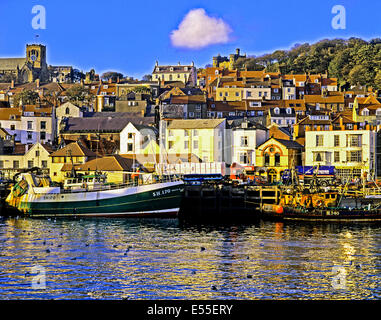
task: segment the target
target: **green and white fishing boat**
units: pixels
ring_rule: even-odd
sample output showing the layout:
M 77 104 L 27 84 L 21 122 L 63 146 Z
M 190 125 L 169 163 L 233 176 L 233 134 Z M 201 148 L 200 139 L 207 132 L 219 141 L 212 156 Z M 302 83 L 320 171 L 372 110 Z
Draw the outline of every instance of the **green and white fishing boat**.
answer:
M 54 185 L 51 181 L 49 176 L 38 175 L 29 172 L 20 174 L 18 182 L 13 187 L 6 200 L 6 204 L 9 209 L 14 209 L 28 216 L 36 217 L 51 216 L 90 216 L 133 217 L 170 217 L 177 216 L 179 211 L 185 185 L 181 179 L 172 176 L 155 178 L 149 182 L 138 179 L 134 183 L 122 184 L 116 184 L 108 183 L 106 175 L 99 174 L 84 176 L 76 176 L 65 180 L 63 187 Z

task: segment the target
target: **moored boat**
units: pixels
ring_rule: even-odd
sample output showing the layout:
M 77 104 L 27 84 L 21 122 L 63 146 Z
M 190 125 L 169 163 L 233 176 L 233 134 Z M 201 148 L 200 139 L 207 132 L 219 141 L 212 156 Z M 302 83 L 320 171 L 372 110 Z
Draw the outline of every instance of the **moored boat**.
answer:
M 381 202 L 365 202 L 358 198 L 345 197 L 338 192 L 332 191 L 328 192 L 320 192 L 309 194 L 298 192 L 291 194 L 283 194 L 278 204 L 267 204 L 262 207 L 261 217 L 265 219 L 286 220 L 330 221 L 350 221 L 354 222 L 367 221 L 381 221 Z
M 19 181 L 14 185 L 6 200 L 7 207 L 18 211 L 28 216 L 36 217 L 49 216 L 110 216 L 117 217 L 121 216 L 132 217 L 172 217 L 178 214 L 184 190 L 183 181 L 175 177 L 158 178 L 154 181 L 144 183 L 138 182 L 120 185 L 108 183 L 106 175 L 78 176 L 66 179 L 63 187 L 54 185 L 48 176 L 40 176 L 30 173 L 24 173 L 19 176 Z

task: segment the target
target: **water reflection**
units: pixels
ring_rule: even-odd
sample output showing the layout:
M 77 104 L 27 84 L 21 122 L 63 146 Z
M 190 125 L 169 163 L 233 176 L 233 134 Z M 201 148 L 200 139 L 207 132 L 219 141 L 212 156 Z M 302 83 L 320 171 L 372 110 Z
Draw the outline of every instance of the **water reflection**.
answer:
M 300 223 L 260 222 L 253 224 L 238 224 L 228 225 L 196 224 L 170 219 L 162 220 L 146 219 L 52 219 L 1 218 L 0 223 L 0 299 L 7 299 L 178 299 L 380 299 L 380 251 L 381 226 L 362 224 L 354 225 Z M 33 289 L 31 268 L 37 265 L 44 267 L 46 271 L 46 289 Z M 337 267 L 345 271 L 345 289 L 334 286 Z

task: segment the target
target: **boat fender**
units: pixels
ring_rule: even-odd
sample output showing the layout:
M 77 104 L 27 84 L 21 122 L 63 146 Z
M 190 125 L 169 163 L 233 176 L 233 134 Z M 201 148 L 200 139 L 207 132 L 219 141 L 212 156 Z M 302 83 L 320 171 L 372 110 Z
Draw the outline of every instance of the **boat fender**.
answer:
M 277 214 L 282 214 L 283 212 L 283 207 L 279 205 L 277 207 L 276 205 L 276 210 L 275 210 Z

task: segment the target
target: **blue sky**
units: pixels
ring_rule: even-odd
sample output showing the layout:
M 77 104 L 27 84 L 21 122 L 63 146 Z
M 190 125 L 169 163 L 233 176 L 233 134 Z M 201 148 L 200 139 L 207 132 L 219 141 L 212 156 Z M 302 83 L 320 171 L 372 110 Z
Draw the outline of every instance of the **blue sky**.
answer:
M 183 1 L 163 0 L 159 1 L 147 0 L 136 1 L 126 0 L 91 1 L 71 0 L 60 1 L 46 0 L 0 0 L 0 57 L 25 57 L 25 44 L 34 42 L 36 33 L 40 36 L 37 41 L 47 46 L 48 63 L 54 65 L 70 65 L 87 72 L 93 67 L 98 74 L 112 69 L 127 75 L 140 78 L 144 74 L 151 73 L 156 59 L 161 64 L 187 64 L 194 60 L 196 67 L 202 67 L 211 62 L 215 54 L 227 55 L 234 52 L 236 47 L 250 55 L 257 55 L 279 49 L 288 49 L 296 43 L 313 42 L 325 38 L 348 38 L 354 36 L 369 39 L 381 36 L 380 14 L 381 10 L 381 1 L 357 0 L 321 0 L 317 1 L 281 0 L 264 1 L 250 0 L 233 1 L 215 0 L 196 0 Z M 171 41 L 170 33 L 177 29 L 184 18 L 191 10 L 202 8 L 208 16 L 220 19 L 230 27 L 229 41 L 196 49 L 175 47 Z M 346 30 L 336 30 L 332 28 L 331 21 L 334 16 L 331 12 L 333 5 L 343 5 L 346 10 Z M 46 30 L 33 30 L 31 22 L 34 15 L 31 11 L 34 5 L 43 5 L 46 10 Z

